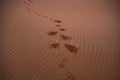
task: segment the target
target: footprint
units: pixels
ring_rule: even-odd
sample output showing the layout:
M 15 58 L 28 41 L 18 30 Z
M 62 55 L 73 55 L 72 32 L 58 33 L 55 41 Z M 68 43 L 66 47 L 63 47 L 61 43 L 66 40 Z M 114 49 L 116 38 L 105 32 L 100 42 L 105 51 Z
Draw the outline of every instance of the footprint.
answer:
M 45 18 L 49 18 L 47 16 L 43 16 Z
M 56 25 L 56 27 L 61 27 L 61 25 Z
M 64 45 L 67 49 L 67 50 L 73 53 L 77 54 L 78 50 L 79 49 L 75 46 L 70 44 L 66 44 Z
M 50 31 L 52 32 L 48 32 L 48 35 L 53 36 L 53 35 L 57 35 L 59 33 L 55 31 Z
M 34 14 L 38 14 L 38 12 L 36 11 L 34 11 Z
M 24 4 L 30 7 L 33 5 L 27 1 L 24 1 Z
M 41 14 L 37 15 L 40 16 L 41 16 Z
M 57 65 L 61 68 L 65 68 L 66 64 L 66 59 L 64 59 Z
M 24 2 L 25 5 L 26 3 L 26 1 L 22 1 Z
M 60 44 L 58 43 L 54 43 L 49 46 L 52 48 L 59 48 L 60 46 Z
M 54 22 L 58 23 L 62 23 L 62 21 L 60 20 L 54 20 Z
M 66 72 L 68 73 L 64 73 L 66 74 L 66 78 L 62 79 L 63 80 L 76 80 L 75 76 L 72 76 L 74 75 L 70 72 Z
M 31 0 L 27 0 L 31 3 L 33 3 L 33 1 Z
M 67 40 L 72 38 L 71 37 L 64 35 L 60 35 L 60 36 L 63 40 Z
M 28 12 L 31 12 L 30 8 L 26 6 L 25 6 Z
M 61 31 L 67 31 L 63 28 L 60 28 Z

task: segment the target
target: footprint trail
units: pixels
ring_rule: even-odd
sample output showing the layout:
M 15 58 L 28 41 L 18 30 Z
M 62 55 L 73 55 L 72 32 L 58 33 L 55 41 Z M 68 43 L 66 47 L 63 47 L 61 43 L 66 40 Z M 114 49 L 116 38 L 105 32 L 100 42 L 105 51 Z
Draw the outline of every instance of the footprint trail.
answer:
M 61 32 L 67 31 L 66 32 L 68 31 L 65 27 L 63 28 L 64 25 L 62 25 L 62 21 L 60 20 L 51 18 L 38 12 L 38 10 L 34 10 L 34 6 L 32 5 L 35 5 L 32 0 L 24 0 L 24 5 L 26 9 L 28 12 L 40 17 L 42 17 L 48 20 L 53 23 L 54 23 L 56 29 L 57 26 L 58 31 L 54 31 L 52 30 L 46 33 L 47 35 L 57 37 L 55 38 L 48 38 L 54 41 L 57 41 L 53 39 L 58 39 L 58 41 L 56 42 L 54 42 L 49 45 L 50 47 L 51 48 L 57 50 L 59 49 L 57 48 L 66 48 L 70 53 L 71 54 L 77 55 L 78 49 L 75 45 L 68 44 L 67 45 L 66 40 L 72 40 L 70 41 L 75 42 L 72 38 L 71 36 L 68 36 L 65 34 Z M 67 65 L 66 64 L 68 60 L 65 58 L 61 60 L 58 64 L 58 66 L 59 68 L 64 70 L 64 69 Z M 76 80 L 72 73 L 71 72 L 67 72 L 65 73 L 66 77 L 63 79 L 61 80 Z M 59 47 L 62 46 L 63 45 L 63 47 Z M 65 53 L 64 50 L 63 52 Z M 56 36 L 57 35 L 59 36 Z M 61 39 L 63 40 L 60 40 Z M 62 43 L 64 44 L 61 44 Z

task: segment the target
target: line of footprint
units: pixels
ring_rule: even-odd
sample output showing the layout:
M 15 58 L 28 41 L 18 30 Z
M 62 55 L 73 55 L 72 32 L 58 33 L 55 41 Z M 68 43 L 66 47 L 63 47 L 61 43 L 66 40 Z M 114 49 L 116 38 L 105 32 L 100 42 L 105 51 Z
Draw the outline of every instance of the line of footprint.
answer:
M 64 34 L 60 32 L 58 32 L 60 31 L 65 32 L 66 32 L 66 29 L 62 27 L 61 23 L 63 22 L 60 20 L 54 20 L 50 18 L 50 20 L 48 16 L 43 15 L 43 16 L 36 11 L 32 11 L 31 8 L 33 4 L 33 1 L 31 0 L 24 0 L 24 4 L 26 8 L 28 11 L 29 12 L 31 12 L 38 16 L 41 16 L 47 19 L 48 19 L 56 24 L 55 27 L 57 27 L 59 31 L 58 31 L 53 31 L 47 32 L 47 35 L 56 37 L 56 35 L 60 36 L 58 37 L 62 39 L 62 41 L 52 43 L 51 45 L 50 43 L 50 48 L 56 49 L 56 50 L 61 47 L 59 46 L 62 45 L 61 43 L 60 45 L 60 42 L 70 40 L 72 40 L 72 37 Z M 62 44 L 64 45 L 64 46 L 70 53 L 71 54 L 75 56 L 76 55 L 77 55 L 79 49 L 74 45 L 66 43 Z M 70 72 L 66 72 L 65 74 L 65 78 L 64 78 L 60 80 L 76 80 L 75 77 L 76 76 L 72 76 L 74 75 Z M 58 67 L 62 69 L 66 67 L 67 59 L 65 58 L 63 58 L 58 65 Z
M 62 34 L 57 31 L 51 31 L 47 33 L 49 34 L 47 35 L 54 36 L 59 35 L 60 38 L 64 40 L 72 40 L 72 37 L 68 36 L 64 34 Z M 69 44 L 67 44 L 65 43 L 64 45 L 67 50 L 72 54 L 75 54 L 76 55 L 78 51 L 77 47 L 73 45 Z M 65 78 L 61 79 L 64 80 L 76 80 L 75 77 L 76 76 L 72 76 L 74 75 L 70 72 L 66 72 L 65 75 L 66 75 Z M 58 65 L 59 67 L 63 69 L 64 68 L 66 67 L 67 59 L 65 58 L 63 58 Z M 55 26 L 58 27 L 59 30 L 62 31 L 66 31 L 66 29 L 61 27 L 60 23 L 62 23 L 62 21 L 58 20 L 54 20 L 55 23 L 59 23 Z M 52 43 L 50 46 L 51 48 L 58 49 L 60 46 L 61 45 L 60 42 L 56 42 L 58 43 Z
M 61 44 L 59 42 L 65 41 L 68 40 L 72 40 L 72 37 L 64 34 L 58 31 L 51 31 L 47 33 L 49 36 L 54 36 L 58 35 L 61 40 L 62 38 L 62 40 L 56 43 L 51 44 L 51 47 L 56 49 L 60 47 Z M 76 55 L 78 51 L 78 48 L 74 45 L 72 45 L 68 43 L 64 43 L 64 47 L 72 54 Z M 66 29 L 65 28 L 61 28 L 63 27 L 59 24 L 63 22 L 59 20 L 54 20 L 55 23 L 59 23 L 55 26 L 58 27 L 59 30 L 62 31 L 66 31 Z
M 60 38 L 65 41 L 65 40 L 72 40 L 72 37 L 65 35 L 65 34 L 62 34 L 57 31 L 51 31 L 47 33 L 49 36 L 56 36 L 56 35 L 59 35 Z M 71 52 L 73 54 L 74 53 L 74 54 L 77 54 L 78 51 L 78 48 L 74 45 L 66 43 L 64 45 L 66 49 L 68 49 L 69 52 Z M 59 23 L 54 26 L 58 27 L 58 28 L 60 31 L 64 31 L 65 32 L 66 30 L 65 28 L 62 27 L 62 25 L 59 24 L 63 22 L 61 20 L 53 20 L 55 23 Z M 28 6 L 27 6 L 31 12 L 32 10 L 30 10 L 30 8 L 29 7 L 31 7 L 31 6 L 29 6 L 29 5 L 32 5 L 33 4 L 33 1 L 32 0 L 24 0 L 24 4 L 27 4 Z M 52 48 L 56 48 L 57 49 L 60 46 L 60 43 L 53 43 L 53 44 L 51 44 L 51 46 Z M 50 18 L 48 16 L 43 16 L 44 18 Z M 40 16 L 40 14 L 38 16 Z M 28 5 L 28 4 L 30 4 Z M 36 12 L 37 13 L 37 11 Z M 26 6 L 26 5 L 25 5 Z M 74 41 L 73 41 L 74 42 Z

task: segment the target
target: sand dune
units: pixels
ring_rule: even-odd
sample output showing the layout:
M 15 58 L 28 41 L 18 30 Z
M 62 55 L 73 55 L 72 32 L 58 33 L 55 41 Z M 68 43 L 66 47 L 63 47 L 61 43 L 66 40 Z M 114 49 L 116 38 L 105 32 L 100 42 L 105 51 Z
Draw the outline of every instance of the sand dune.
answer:
M 120 68 L 120 42 L 118 28 L 119 24 L 117 22 L 116 16 L 115 9 L 112 4 L 108 4 L 104 1 L 96 0 L 98 1 L 92 0 L 89 3 L 89 0 L 85 1 L 79 0 L 69 0 L 57 1 L 53 0 L 53 3 L 49 0 L 45 0 L 45 2 L 40 0 L 22 0 L 18 1 L 16 0 L 12 0 L 8 3 L 6 2 L 1 6 L 7 6 L 4 9 L 4 18 L 2 26 L 4 27 L 2 33 L 2 43 L 0 59 L 0 80 L 119 80 Z M 56 5 L 56 9 L 51 5 Z M 112 10 L 108 10 L 109 7 Z M 108 16 L 107 13 L 111 13 Z M 94 7 L 96 6 L 98 10 Z

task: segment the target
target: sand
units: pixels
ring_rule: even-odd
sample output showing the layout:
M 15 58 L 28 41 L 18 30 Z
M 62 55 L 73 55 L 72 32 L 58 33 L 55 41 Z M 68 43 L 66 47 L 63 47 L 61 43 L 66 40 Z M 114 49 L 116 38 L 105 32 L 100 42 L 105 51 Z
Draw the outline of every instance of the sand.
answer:
M 3 16 L 1 26 L 3 26 L 2 35 L 2 43 L 0 59 L 0 80 L 119 80 L 120 68 L 120 49 L 119 28 L 118 18 L 119 14 L 117 12 L 117 6 L 114 5 L 114 3 L 110 2 L 109 3 L 103 0 L 51 0 L 14 0 L 8 1 L 8 0 L 2 2 L 1 6 L 3 7 L 2 10 Z

